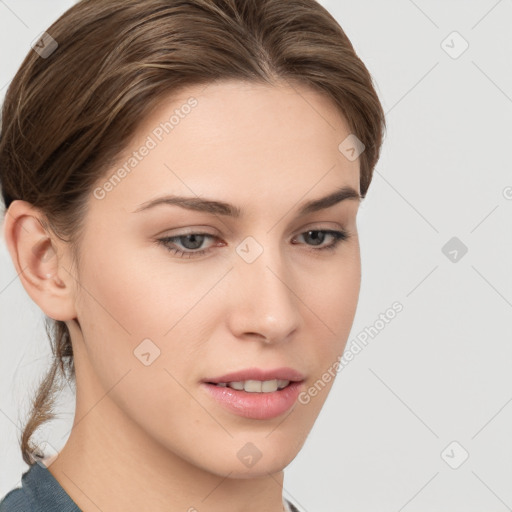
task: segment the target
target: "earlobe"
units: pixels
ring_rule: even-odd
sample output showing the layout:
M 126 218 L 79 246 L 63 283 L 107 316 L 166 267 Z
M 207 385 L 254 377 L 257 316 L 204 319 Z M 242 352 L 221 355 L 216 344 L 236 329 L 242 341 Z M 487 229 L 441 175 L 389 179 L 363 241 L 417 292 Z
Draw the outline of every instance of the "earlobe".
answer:
M 48 232 L 41 221 L 43 215 L 29 203 L 21 200 L 14 200 L 7 210 L 4 225 L 4 235 L 9 252 L 17 273 L 25 289 L 34 302 L 41 308 L 46 315 L 53 319 L 65 321 L 76 317 L 76 312 L 74 306 L 74 282 L 66 268 L 64 248 L 59 256 L 56 237 Z

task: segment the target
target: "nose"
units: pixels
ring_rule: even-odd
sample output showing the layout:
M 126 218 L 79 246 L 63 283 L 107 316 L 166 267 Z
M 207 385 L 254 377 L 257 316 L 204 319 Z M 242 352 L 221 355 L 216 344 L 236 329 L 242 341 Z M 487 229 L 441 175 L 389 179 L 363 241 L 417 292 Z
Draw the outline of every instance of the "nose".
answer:
M 282 253 L 276 243 L 271 247 L 268 243 L 265 247 L 250 237 L 238 247 L 234 259 L 234 267 L 231 272 L 230 283 L 231 290 L 228 317 L 230 327 L 234 335 L 240 338 L 257 339 L 268 344 L 286 342 L 299 327 L 302 320 L 299 309 L 304 299 L 300 297 L 294 289 L 297 285 L 293 270 L 283 257 Z

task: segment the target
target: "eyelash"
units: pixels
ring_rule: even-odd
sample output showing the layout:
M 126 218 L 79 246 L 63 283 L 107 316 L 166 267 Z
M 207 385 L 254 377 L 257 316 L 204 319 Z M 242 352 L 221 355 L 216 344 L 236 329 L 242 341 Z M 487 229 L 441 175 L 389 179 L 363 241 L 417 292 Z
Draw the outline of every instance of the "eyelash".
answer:
M 196 236 L 212 238 L 218 238 L 213 235 L 206 233 L 188 233 L 170 237 L 166 237 L 156 240 L 156 243 L 163 246 L 168 251 L 182 258 L 186 257 L 191 258 L 200 256 L 207 253 L 212 250 L 211 248 L 200 250 L 193 250 L 183 251 L 174 247 L 170 247 L 169 244 L 178 239 L 190 236 Z M 300 234 L 301 235 L 309 233 L 322 233 L 330 235 L 334 237 L 334 241 L 330 245 L 324 246 L 318 249 L 314 248 L 309 250 L 314 252 L 323 251 L 334 251 L 340 243 L 350 238 L 352 236 L 345 230 L 338 231 L 332 230 L 309 230 Z

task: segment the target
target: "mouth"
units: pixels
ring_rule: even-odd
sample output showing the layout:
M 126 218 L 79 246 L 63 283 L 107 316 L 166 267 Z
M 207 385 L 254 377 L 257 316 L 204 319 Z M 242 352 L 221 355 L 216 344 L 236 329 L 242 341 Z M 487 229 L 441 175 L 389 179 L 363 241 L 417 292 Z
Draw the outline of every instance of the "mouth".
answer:
M 244 391 L 250 393 L 270 393 L 279 391 L 289 386 L 291 381 L 282 379 L 264 380 L 266 381 L 254 380 L 236 381 L 228 382 L 221 382 L 217 383 L 211 382 L 206 383 L 212 385 L 219 387 L 227 387 L 239 391 Z
M 221 376 L 204 379 L 203 381 L 214 385 L 229 386 L 239 390 L 243 389 L 249 392 L 261 392 L 259 383 L 264 384 L 263 389 L 271 389 L 276 386 L 279 388 L 283 388 L 291 382 L 299 382 L 305 379 L 304 375 L 295 369 L 288 367 L 283 367 L 274 369 L 249 368 L 229 373 Z M 245 388 L 246 384 L 248 389 Z
M 230 412 L 246 418 L 264 420 L 274 418 L 281 415 L 290 409 L 296 402 L 304 383 L 305 377 L 300 373 L 290 368 L 282 368 L 274 370 L 265 370 L 254 368 L 231 373 L 220 377 L 206 379 L 202 381 L 202 386 L 209 396 Z

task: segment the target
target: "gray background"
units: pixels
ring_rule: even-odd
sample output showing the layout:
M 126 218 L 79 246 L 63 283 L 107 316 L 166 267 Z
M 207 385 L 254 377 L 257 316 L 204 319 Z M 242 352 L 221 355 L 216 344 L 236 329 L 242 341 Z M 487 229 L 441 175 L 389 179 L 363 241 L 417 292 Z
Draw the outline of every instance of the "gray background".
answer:
M 460 1 L 422 0 L 355 1 L 325 0 L 321 2 L 336 17 L 373 76 L 387 115 L 388 131 L 372 185 L 358 217 L 362 255 L 363 279 L 358 310 L 348 345 L 398 300 L 404 309 L 377 333 L 341 372 L 305 446 L 285 472 L 285 495 L 309 512 L 371 511 L 403 511 L 500 512 L 512 509 L 512 321 L 512 170 L 509 156 L 512 138 L 512 0 Z M 24 291 L 2 240 L 0 247 L 0 434 L 0 496 L 18 484 L 25 468 L 17 447 L 18 424 L 28 409 L 28 390 L 33 390 L 49 361 L 49 346 L 43 326 L 43 316 Z M 34 39 L 73 3 L 69 1 L 0 0 L 0 99 Z M 60 450 L 73 417 L 72 394 L 65 395 L 59 420 L 44 435 Z M 455 246 L 442 247 L 455 236 Z M 470 47 L 459 56 L 466 40 Z M 469 249 L 462 256 L 462 243 Z

